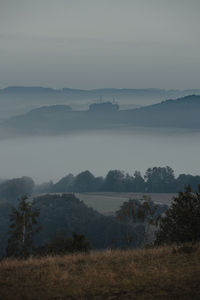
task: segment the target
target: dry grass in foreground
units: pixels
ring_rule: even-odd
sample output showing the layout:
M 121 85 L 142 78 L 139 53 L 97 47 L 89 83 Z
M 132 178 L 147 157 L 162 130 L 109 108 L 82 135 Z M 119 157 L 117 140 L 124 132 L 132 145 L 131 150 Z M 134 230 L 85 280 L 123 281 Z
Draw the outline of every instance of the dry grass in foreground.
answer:
M 30 259 L 26 260 L 4 260 L 0 262 L 0 300 L 12 299 L 27 300 L 32 299 L 36 300 L 55 299 L 140 299 L 200 299 L 200 247 L 195 251 L 191 253 L 186 253 L 181 251 L 175 252 L 169 247 L 162 247 L 164 248 L 141 250 L 95 252 L 87 255 L 82 254 Z

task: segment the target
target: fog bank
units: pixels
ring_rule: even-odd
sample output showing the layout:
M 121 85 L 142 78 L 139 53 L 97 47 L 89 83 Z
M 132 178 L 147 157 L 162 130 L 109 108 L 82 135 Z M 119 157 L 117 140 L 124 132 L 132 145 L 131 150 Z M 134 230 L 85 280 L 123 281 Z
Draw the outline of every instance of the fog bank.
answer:
M 1 140 L 0 155 L 1 162 L 0 175 L 0 179 L 18 177 L 23 175 L 30 176 L 37 182 L 41 182 L 51 180 L 55 181 L 67 174 L 71 172 L 75 175 L 84 170 L 89 170 L 96 175 L 105 175 L 109 169 L 118 169 L 123 170 L 132 174 L 135 170 L 139 170 L 144 173 L 148 167 L 169 165 L 174 169 L 176 174 L 183 173 L 200 174 L 200 167 L 198 163 L 200 147 L 200 133 L 194 133 L 182 131 L 168 130 L 161 130 L 135 129 L 135 130 L 123 132 L 104 132 L 88 133 L 56 137 L 50 137 L 30 138 L 6 140 Z

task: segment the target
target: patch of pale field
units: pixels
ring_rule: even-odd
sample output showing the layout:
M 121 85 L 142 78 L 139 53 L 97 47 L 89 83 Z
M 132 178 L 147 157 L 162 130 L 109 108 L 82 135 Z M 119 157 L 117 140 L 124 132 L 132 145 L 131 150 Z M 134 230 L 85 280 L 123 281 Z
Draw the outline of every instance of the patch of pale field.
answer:
M 129 200 L 130 199 L 142 199 L 143 196 L 151 197 L 152 200 L 156 203 L 161 204 L 165 204 L 169 205 L 171 202 L 174 196 L 178 195 L 174 193 L 128 193 L 100 192 L 98 193 L 76 193 L 76 196 L 81 200 L 88 206 L 91 207 L 101 213 L 106 215 L 113 214 L 118 210 L 123 203 L 124 202 Z

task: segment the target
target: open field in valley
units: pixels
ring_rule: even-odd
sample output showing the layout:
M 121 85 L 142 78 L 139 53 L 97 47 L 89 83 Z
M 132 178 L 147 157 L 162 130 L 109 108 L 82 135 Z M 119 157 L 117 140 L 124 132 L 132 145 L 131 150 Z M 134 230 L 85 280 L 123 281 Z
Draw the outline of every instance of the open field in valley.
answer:
M 130 199 L 140 199 L 144 196 L 143 195 L 151 197 L 152 200 L 157 203 L 166 204 L 168 205 L 176 194 L 166 193 L 146 193 L 148 194 L 140 193 L 122 193 L 106 192 L 102 192 L 100 193 L 76 193 L 76 196 L 81 200 L 88 206 L 93 208 L 101 213 L 106 214 L 112 214 L 120 208 L 124 201 L 128 201 Z

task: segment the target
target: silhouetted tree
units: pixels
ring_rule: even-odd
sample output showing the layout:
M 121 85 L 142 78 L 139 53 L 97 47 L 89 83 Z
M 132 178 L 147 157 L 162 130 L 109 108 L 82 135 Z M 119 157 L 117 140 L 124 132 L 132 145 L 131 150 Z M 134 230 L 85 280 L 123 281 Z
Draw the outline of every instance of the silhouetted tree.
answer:
M 95 179 L 94 175 L 90 172 L 88 171 L 84 171 L 77 175 L 74 181 L 73 186 L 74 191 L 81 192 L 86 192 L 95 190 L 94 185 L 95 187 Z
M 199 188 L 199 192 L 193 193 L 190 186 L 187 186 L 184 192 L 179 192 L 179 196 L 175 197 L 170 207 L 166 212 L 165 216 L 161 219 L 160 224 L 160 228 L 156 234 L 156 244 L 184 243 L 185 242 L 195 242 L 200 241 L 200 185 Z
M 28 200 L 27 195 L 19 199 L 19 203 L 17 208 L 13 207 L 10 216 L 10 226 L 8 244 L 6 252 L 7 256 L 20 257 L 26 257 L 32 254 L 34 248 L 33 241 L 34 235 L 41 229 L 37 224 L 37 219 L 40 213 L 39 210 L 34 208 Z
M 150 192 L 173 192 L 175 188 L 175 178 L 173 169 L 168 166 L 166 167 L 156 167 L 147 169 L 146 174 L 145 172 L 145 177 L 147 185 L 147 191 Z
M 124 202 L 119 211 L 116 212 L 117 218 L 123 222 L 125 222 L 129 224 L 132 224 L 134 229 L 138 232 L 139 232 L 140 242 L 140 246 L 145 244 L 145 243 L 149 241 L 150 235 L 150 229 L 151 225 L 156 226 L 157 225 L 157 221 L 163 211 L 165 211 L 167 207 L 166 205 L 157 205 L 152 201 L 150 197 L 143 196 L 143 198 L 141 199 L 130 199 L 129 201 L 125 202 Z M 128 228 L 129 232 L 126 233 L 129 240 L 132 241 L 134 231 L 132 232 L 131 233 L 130 228 Z
M 144 192 L 145 190 L 145 184 L 146 186 L 144 178 L 142 177 L 140 172 L 139 171 L 135 171 L 133 179 L 133 191 L 136 192 Z
M 69 192 L 73 191 L 74 188 L 73 187 L 75 178 L 73 174 L 68 174 L 68 175 L 64 177 L 55 184 L 52 186 L 51 191 L 54 192 Z
M 113 170 L 109 171 L 107 175 L 106 175 L 104 188 L 107 192 L 108 191 L 120 192 L 124 190 L 125 177 L 123 172 L 119 170 Z
M 180 191 L 184 190 L 185 186 L 186 186 L 190 185 L 192 189 L 192 190 L 197 191 L 198 191 L 198 186 L 200 182 L 200 176 L 196 176 L 188 174 L 180 174 L 176 180 L 176 190 L 177 192 Z
M 135 171 L 134 175 L 130 175 L 119 170 L 110 170 L 106 176 L 106 178 L 100 177 L 95 177 L 91 172 L 87 171 L 82 172 L 76 176 L 69 174 L 54 184 L 51 182 L 37 186 L 36 186 L 34 191 L 38 193 L 45 193 L 56 192 L 60 193 L 67 192 L 96 192 L 100 191 L 119 192 L 139 192 L 144 193 L 148 192 L 157 193 L 175 193 L 183 189 L 185 185 L 190 184 L 194 191 L 200 180 L 200 176 L 195 176 L 188 174 L 182 174 L 175 178 L 173 169 L 167 166 L 168 167 L 155 167 L 147 169 L 144 178 L 139 171 Z M 1 197 L 1 188 L 8 185 L 3 183 L 0 186 L 0 199 Z M 11 193 L 12 186 L 11 185 L 6 193 Z

